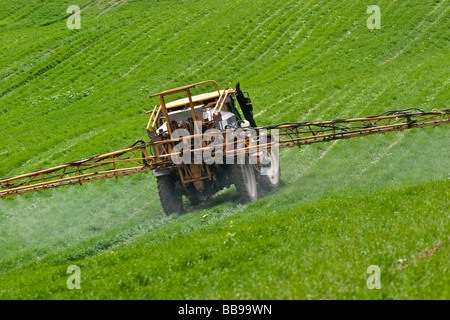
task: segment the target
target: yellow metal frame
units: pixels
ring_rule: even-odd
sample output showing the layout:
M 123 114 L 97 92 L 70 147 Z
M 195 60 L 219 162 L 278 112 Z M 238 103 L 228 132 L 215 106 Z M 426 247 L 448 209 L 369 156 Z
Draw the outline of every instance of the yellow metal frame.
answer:
M 210 103 L 204 107 L 210 107 L 215 104 L 213 114 L 219 113 L 223 107 L 227 97 L 235 91 L 230 88 L 221 90 L 217 82 L 212 80 L 205 81 L 165 91 L 161 93 L 150 95 L 150 98 L 159 97 L 160 99 L 159 104 L 155 106 L 153 110 L 150 111 L 146 111 L 146 114 L 150 114 L 150 118 L 148 122 L 146 130 L 149 132 L 156 130 L 158 126 L 157 123 L 162 110 L 166 122 L 168 118 L 168 110 L 184 106 L 192 110 L 193 119 L 196 119 L 194 107 L 201 104 L 204 101 L 218 98 L 218 101 Z M 194 87 L 208 83 L 212 83 L 216 85 L 217 91 L 210 92 L 192 96 L 190 90 Z M 172 102 L 166 103 L 165 98 L 166 96 L 175 94 L 181 92 L 186 92 L 187 96 L 186 98 L 180 99 Z M 170 136 L 172 138 L 172 130 L 168 128 Z

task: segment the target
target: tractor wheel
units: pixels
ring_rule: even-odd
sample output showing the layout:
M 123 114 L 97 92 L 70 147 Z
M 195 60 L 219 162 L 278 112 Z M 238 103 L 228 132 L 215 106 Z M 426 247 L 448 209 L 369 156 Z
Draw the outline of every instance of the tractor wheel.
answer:
M 245 164 L 237 164 L 233 165 L 233 178 L 234 182 L 239 198 L 239 202 L 244 203 L 254 202 L 257 198 L 257 187 L 255 175 L 253 165 L 247 163 Z
M 165 175 L 163 176 L 158 176 L 157 178 L 158 194 L 159 192 L 160 201 L 166 215 L 170 215 L 174 213 L 179 214 L 184 213 L 183 205 L 182 200 L 182 196 L 175 187 L 175 179 L 170 175 Z
M 267 152 L 263 155 L 261 167 L 261 173 L 258 179 L 260 186 L 266 191 L 271 191 L 278 187 L 281 179 L 280 174 L 281 172 L 280 167 L 280 163 L 278 153 L 275 149 Z

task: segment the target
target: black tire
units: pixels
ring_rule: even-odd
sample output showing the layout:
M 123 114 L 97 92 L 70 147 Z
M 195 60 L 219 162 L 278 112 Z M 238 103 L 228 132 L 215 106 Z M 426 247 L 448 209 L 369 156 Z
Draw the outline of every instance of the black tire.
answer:
M 260 174 L 258 178 L 258 182 L 262 188 L 266 191 L 271 191 L 278 187 L 280 183 L 281 179 L 281 171 L 279 158 L 277 150 L 270 150 L 272 151 L 265 152 L 263 156 L 261 167 Z
M 233 165 L 233 180 L 236 188 L 240 203 L 247 203 L 255 201 L 257 198 L 257 188 L 256 179 L 254 171 L 253 165 L 247 163 L 245 164 L 237 164 Z
M 175 179 L 170 175 L 166 175 L 162 176 L 157 176 L 157 182 L 158 190 L 160 201 L 166 215 L 176 214 L 180 214 L 184 213 L 182 198 L 181 194 L 175 187 Z

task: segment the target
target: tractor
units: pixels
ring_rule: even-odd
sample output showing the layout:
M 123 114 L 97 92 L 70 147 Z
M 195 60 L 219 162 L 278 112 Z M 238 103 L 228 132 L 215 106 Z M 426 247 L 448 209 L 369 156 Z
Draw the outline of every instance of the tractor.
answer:
M 241 138 L 236 133 L 244 133 L 238 129 L 257 127 L 253 114 L 253 106 L 248 93 L 241 91 L 239 83 L 236 84 L 236 91 L 231 88 L 220 90 L 216 81 L 210 80 L 150 95 L 151 98 L 159 97 L 159 104 L 151 111 L 146 112 L 151 114 L 147 129 L 148 136 L 151 143 L 167 142 L 179 139 L 178 146 L 184 146 L 183 160 L 176 165 L 162 169 L 154 169 L 153 174 L 157 180 L 158 192 L 162 206 L 166 214 L 177 213 L 183 213 L 183 195 L 187 198 L 191 205 L 195 206 L 204 201 L 210 196 L 225 188 L 235 185 L 240 203 L 245 203 L 255 201 L 258 195 L 257 184 L 264 190 L 270 191 L 276 188 L 280 182 L 280 167 L 278 154 L 275 148 L 266 148 L 252 154 L 243 154 L 243 161 L 239 162 L 237 156 L 225 157 L 224 153 L 216 154 L 212 162 L 201 159 L 195 161 L 196 154 L 195 150 L 206 148 L 207 142 L 214 143 L 229 141 L 225 133 L 232 136 L 231 145 Z M 154 146 L 153 152 L 158 156 L 171 155 L 173 159 L 178 145 L 174 142 Z M 211 83 L 216 86 L 216 90 L 192 96 L 190 91 L 197 86 L 204 88 Z M 182 93 L 186 94 L 185 98 L 175 100 L 170 102 L 166 101 L 169 97 Z M 183 137 L 198 137 L 185 142 L 181 141 Z M 215 129 L 215 135 L 209 137 L 206 133 L 210 132 Z M 238 103 L 242 113 L 238 111 Z

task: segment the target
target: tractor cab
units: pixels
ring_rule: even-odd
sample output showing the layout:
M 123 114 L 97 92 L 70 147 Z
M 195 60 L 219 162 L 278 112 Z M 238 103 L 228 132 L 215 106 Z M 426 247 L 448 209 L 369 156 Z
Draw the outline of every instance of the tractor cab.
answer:
M 182 196 L 187 197 L 192 204 L 201 202 L 214 193 L 234 183 L 247 200 L 252 200 L 256 199 L 255 175 L 251 164 L 234 165 L 222 163 L 224 153 L 220 152 L 207 161 L 201 157 L 199 162 L 193 150 L 204 150 L 208 146 L 202 135 L 212 128 L 220 131 L 220 135 L 214 138 L 223 141 L 226 130 L 231 129 L 231 133 L 238 129 L 256 125 L 251 112 L 252 107 L 250 99 L 245 97 L 237 85 L 236 92 L 233 88 L 220 89 L 215 80 L 206 81 L 154 94 L 150 98 L 159 97 L 159 102 L 152 111 L 147 112 L 151 116 L 146 129 L 152 145 L 153 153 L 157 159 L 152 174 L 157 178 L 159 195 L 164 209 L 167 213 L 176 212 L 183 212 Z M 214 84 L 216 90 L 196 95 L 191 94 L 192 88 L 205 84 Z M 166 97 L 185 93 L 184 98 L 168 102 Z M 246 119 L 243 119 L 236 106 L 237 100 Z M 158 164 L 164 169 L 159 169 Z
M 158 93 L 149 97 L 159 97 L 159 103 L 152 110 L 145 113 L 151 114 L 147 127 L 147 132 L 151 141 L 158 141 L 172 138 L 172 133 L 177 129 L 185 128 L 192 134 L 199 133 L 203 130 L 214 128 L 221 130 L 225 130 L 231 128 L 248 127 L 246 126 L 257 127 L 253 118 L 251 101 L 247 92 L 247 97 L 241 92 L 238 83 L 236 91 L 231 88 L 224 89 L 220 89 L 216 81 L 212 80 L 202 82 Z M 191 95 L 191 90 L 198 86 L 213 83 L 217 90 L 196 95 Z M 174 100 L 176 101 L 166 102 L 167 96 L 183 93 L 187 94 L 185 98 Z M 244 120 L 236 105 L 237 100 L 244 115 Z
M 146 112 L 151 114 L 147 129 L 148 135 L 151 141 L 155 141 L 171 139 L 174 131 L 178 129 L 187 129 L 191 134 L 200 133 L 204 130 L 215 128 L 222 130 L 232 127 L 237 127 L 243 122 L 240 114 L 236 107 L 236 102 L 235 91 L 230 88 L 221 90 L 215 80 L 210 80 L 170 90 L 150 96 L 151 98 L 155 97 L 159 97 L 160 103 L 151 111 Z M 191 89 L 197 86 L 206 84 L 212 83 L 216 86 L 217 90 L 192 96 Z M 167 96 L 176 94 L 183 92 L 188 96 L 187 97 L 170 102 L 166 102 Z

